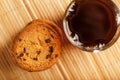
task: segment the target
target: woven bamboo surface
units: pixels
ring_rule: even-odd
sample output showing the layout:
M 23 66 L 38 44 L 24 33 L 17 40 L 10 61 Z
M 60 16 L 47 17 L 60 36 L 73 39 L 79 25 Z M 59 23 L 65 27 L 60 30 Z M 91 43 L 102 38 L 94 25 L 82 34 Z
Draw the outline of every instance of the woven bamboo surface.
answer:
M 26 24 L 34 19 L 45 19 L 50 20 L 54 22 L 62 28 L 62 21 L 64 14 L 65 11 L 67 7 L 72 0 L 0 0 L 0 80 L 120 80 L 120 37 L 118 40 L 113 46 L 106 50 L 95 54 L 93 53 L 84 52 L 77 48 L 71 45 L 67 40 L 65 36 L 64 37 L 65 40 L 63 44 L 61 55 L 62 55 L 59 61 L 53 66 L 51 68 L 44 71 L 36 72 L 28 72 L 21 69 L 14 64 L 10 57 L 9 51 L 9 47 L 11 42 L 16 34 L 23 29 Z M 120 0 L 114 0 L 119 6 Z

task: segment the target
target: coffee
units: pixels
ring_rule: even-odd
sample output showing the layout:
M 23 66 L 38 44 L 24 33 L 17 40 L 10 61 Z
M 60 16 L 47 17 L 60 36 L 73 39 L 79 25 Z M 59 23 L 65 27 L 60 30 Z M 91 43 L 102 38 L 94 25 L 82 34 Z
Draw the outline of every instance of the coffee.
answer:
M 90 47 L 99 46 L 100 48 L 100 45 L 104 46 L 111 41 L 116 32 L 117 28 L 116 17 L 115 12 L 112 8 L 110 4 L 109 4 L 103 0 L 84 0 L 80 2 L 79 1 L 79 0 L 75 2 L 69 7 L 69 8 L 67 12 L 66 21 L 68 24 L 68 28 L 70 32 L 69 37 L 73 38 L 75 42 L 76 41 L 80 41 L 78 42 L 82 45 L 81 46 L 86 47 Z

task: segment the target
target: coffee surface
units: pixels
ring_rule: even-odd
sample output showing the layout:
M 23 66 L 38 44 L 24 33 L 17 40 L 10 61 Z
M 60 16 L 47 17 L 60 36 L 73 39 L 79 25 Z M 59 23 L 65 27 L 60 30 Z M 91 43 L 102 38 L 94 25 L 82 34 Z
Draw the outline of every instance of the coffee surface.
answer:
M 113 37 L 115 33 L 117 28 L 116 24 L 115 13 L 112 9 L 110 5 L 104 2 L 102 2 L 98 0 L 99 1 L 86 0 L 86 1 L 79 3 L 75 3 L 74 6 L 71 6 L 68 11 L 70 12 L 69 13 L 69 14 L 66 19 L 67 19 L 70 31 L 72 32 L 71 37 L 74 37 L 75 35 L 76 34 L 79 38 L 79 42 L 83 44 L 83 46 L 93 46 L 101 44 L 107 44 Z M 69 10 L 72 9 L 72 11 L 70 11 Z

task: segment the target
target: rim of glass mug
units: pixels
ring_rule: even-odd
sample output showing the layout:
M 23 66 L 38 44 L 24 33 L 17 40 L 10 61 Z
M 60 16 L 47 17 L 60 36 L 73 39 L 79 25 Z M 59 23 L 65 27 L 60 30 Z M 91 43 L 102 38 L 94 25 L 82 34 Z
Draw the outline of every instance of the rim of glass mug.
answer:
M 94 46 L 95 47 L 84 47 L 80 45 L 82 44 L 78 41 L 75 42 L 73 39 L 74 38 L 71 38 L 69 34 L 71 33 L 69 29 L 69 26 L 67 21 L 66 20 L 67 16 L 69 15 L 69 11 L 72 11 L 72 9 L 70 9 L 73 5 L 74 7 L 75 1 L 73 0 L 68 6 L 65 12 L 64 18 L 63 21 L 63 29 L 66 36 L 70 43 L 84 51 L 91 52 L 95 52 L 93 53 L 99 52 L 105 50 L 110 47 L 118 40 L 120 33 L 120 11 L 119 7 L 120 3 L 119 6 L 116 2 L 112 1 L 110 2 L 113 4 L 114 10 L 116 14 L 116 18 L 117 28 L 116 32 L 114 36 L 111 40 L 111 41 L 106 44 L 105 43 L 105 47 L 104 45 L 103 48 L 101 44 L 101 48 L 98 48 Z

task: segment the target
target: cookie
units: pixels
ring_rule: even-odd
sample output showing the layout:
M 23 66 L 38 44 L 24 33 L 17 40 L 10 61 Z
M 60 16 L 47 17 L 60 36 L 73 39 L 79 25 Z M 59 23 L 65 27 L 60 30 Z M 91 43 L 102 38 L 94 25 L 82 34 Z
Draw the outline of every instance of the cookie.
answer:
M 53 65 L 57 62 L 60 56 L 61 48 L 61 31 L 59 27 L 52 22 L 44 20 L 41 20 L 37 19 L 39 20 L 34 20 L 27 25 L 15 38 L 13 42 L 12 48 L 11 50 L 11 54 L 13 59 L 17 65 L 23 69 L 27 70 L 28 71 L 39 71 L 47 69 Z

